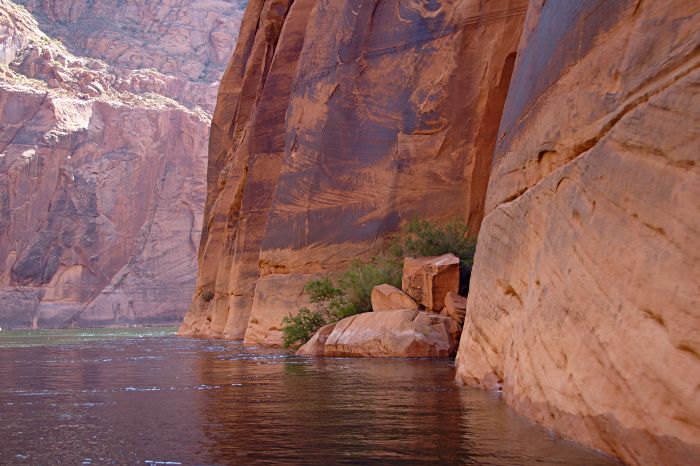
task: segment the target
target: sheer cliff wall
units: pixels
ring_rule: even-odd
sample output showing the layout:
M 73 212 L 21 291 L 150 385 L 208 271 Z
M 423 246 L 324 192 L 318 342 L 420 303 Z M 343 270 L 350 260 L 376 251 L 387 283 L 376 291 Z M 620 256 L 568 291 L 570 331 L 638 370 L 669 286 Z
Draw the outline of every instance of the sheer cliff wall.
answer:
M 505 399 L 520 412 L 569 437 L 613 454 L 632 464 L 700 464 L 700 21 L 700 10 L 694 1 L 614 1 L 548 2 L 531 1 L 501 124 L 468 299 L 467 315 L 457 360 L 458 379 L 474 385 L 500 379 Z
M 195 296 L 180 331 L 186 335 L 243 339 L 247 344 L 280 345 L 280 318 L 304 305 L 303 284 L 321 274 L 341 270 L 355 257 L 368 258 L 381 247 L 385 237 L 413 217 L 440 220 L 460 216 L 479 237 L 465 326 L 456 365 L 458 381 L 503 390 L 504 398 L 518 411 L 570 438 L 620 457 L 631 464 L 684 464 L 700 462 L 700 335 L 700 258 L 699 87 L 700 13 L 692 1 L 500 1 L 251 0 L 248 5 L 237 48 L 222 81 L 212 125 L 204 228 Z
M 303 285 L 318 274 L 340 270 L 356 257 L 369 257 L 380 248 L 386 236 L 414 217 L 442 220 L 457 216 L 469 222 L 474 233 L 479 229 L 495 138 L 510 79 L 527 2 L 521 1 L 484 2 L 473 0 L 386 2 L 379 1 L 257 0 L 248 4 L 235 54 L 223 78 L 212 126 L 204 233 L 200 249 L 197 291 L 181 329 L 181 334 L 244 339 L 247 344 L 281 345 L 281 318 L 304 304 Z

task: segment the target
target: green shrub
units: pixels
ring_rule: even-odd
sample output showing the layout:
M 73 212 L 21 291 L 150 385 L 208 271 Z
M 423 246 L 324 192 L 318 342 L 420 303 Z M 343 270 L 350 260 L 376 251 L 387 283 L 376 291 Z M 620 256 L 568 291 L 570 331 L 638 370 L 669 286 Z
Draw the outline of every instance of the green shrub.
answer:
M 348 305 L 342 311 L 343 317 L 360 313 L 371 311 L 371 292 L 376 285 L 389 284 L 401 288 L 402 262 L 401 257 L 392 257 L 388 255 L 377 255 L 368 263 L 363 263 L 359 260 L 354 260 L 347 271 L 338 277 L 339 287 L 344 293 Z
M 214 297 L 214 293 L 211 291 L 204 291 L 202 295 L 202 299 L 206 302 L 211 302 Z
M 359 313 L 371 311 L 371 292 L 374 287 L 381 284 L 390 284 L 400 289 L 404 256 L 437 256 L 448 253 L 455 254 L 460 260 L 460 292 L 466 294 L 477 240 L 467 236 L 467 225 L 457 220 L 451 221 L 441 226 L 426 221 L 414 220 L 403 229 L 400 238 L 393 242 L 385 253 L 375 256 L 368 264 L 358 260 L 353 261 L 347 270 L 338 276 L 335 282 L 327 277 L 311 281 L 305 285 L 305 291 L 309 294 L 313 309 L 302 308 L 297 316 L 289 315 L 283 319 L 282 331 L 284 336 L 283 343 L 286 348 L 297 348 L 310 339 L 318 329 L 325 325 Z
M 300 309 L 297 315 L 289 315 L 283 318 L 282 324 L 283 334 L 283 344 L 285 348 L 296 349 L 305 343 L 315 334 L 318 329 L 327 324 L 326 319 L 322 313 L 318 311 L 313 311 L 305 307 Z
M 309 296 L 314 309 L 302 308 L 297 316 L 290 315 L 284 318 L 282 327 L 283 337 L 283 343 L 286 348 L 296 348 L 310 339 L 317 330 L 325 325 L 359 313 L 371 311 L 371 291 L 375 286 L 386 283 L 400 287 L 402 263 L 397 258 L 383 255 L 374 257 L 370 263 L 363 263 L 358 260 L 353 261 L 348 269 L 337 277 L 337 285 L 328 277 L 311 281 L 305 285 L 305 290 Z
M 330 278 L 326 277 L 308 282 L 305 286 L 305 290 L 309 295 L 310 301 L 320 307 L 322 307 L 326 314 L 328 314 L 330 310 L 344 300 L 344 292 L 339 288 L 335 287 Z

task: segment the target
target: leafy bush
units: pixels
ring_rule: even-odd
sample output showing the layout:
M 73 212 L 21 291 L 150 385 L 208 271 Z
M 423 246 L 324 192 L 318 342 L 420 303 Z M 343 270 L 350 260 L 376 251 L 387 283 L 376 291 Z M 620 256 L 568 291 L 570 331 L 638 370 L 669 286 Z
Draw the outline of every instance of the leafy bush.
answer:
M 359 260 L 354 260 L 347 271 L 338 278 L 339 287 L 344 293 L 348 306 L 342 310 L 343 317 L 360 313 L 371 311 L 371 292 L 376 285 L 389 284 L 401 288 L 402 268 L 402 258 L 385 255 L 378 255 L 369 263 L 363 263 Z
M 205 291 L 202 295 L 202 299 L 206 302 L 210 302 L 214 297 L 214 293 L 211 291 Z
M 305 307 L 299 310 L 298 314 L 294 316 L 290 315 L 283 318 L 283 345 L 287 348 L 291 348 L 296 349 L 309 340 L 316 332 L 316 331 L 327 323 L 323 314 L 318 311 L 313 311 Z
M 305 290 L 309 295 L 314 309 L 302 308 L 297 316 L 290 315 L 284 318 L 282 327 L 283 335 L 283 343 L 286 348 L 296 348 L 310 339 L 316 331 L 325 325 L 359 313 L 371 311 L 371 292 L 374 287 L 381 284 L 389 283 L 400 287 L 402 262 L 393 257 L 378 255 L 368 263 L 363 263 L 358 260 L 353 261 L 348 270 L 337 277 L 337 285 L 328 277 L 311 281 L 305 285 Z
M 305 291 L 309 294 L 313 309 L 302 308 L 297 316 L 289 315 L 283 319 L 284 346 L 288 348 L 296 348 L 310 339 L 318 329 L 325 325 L 359 313 L 371 311 L 371 292 L 374 287 L 381 284 L 389 284 L 401 288 L 403 257 L 437 256 L 449 253 L 455 254 L 460 260 L 460 292 L 466 295 L 477 239 L 467 236 L 467 225 L 455 219 L 441 226 L 426 221 L 414 220 L 403 229 L 400 238 L 393 242 L 385 253 L 375 256 L 368 264 L 357 260 L 353 261 L 348 269 L 337 277 L 335 282 L 327 277 L 311 281 L 305 285 Z
M 453 220 L 441 226 L 422 220 L 414 220 L 405 227 L 403 231 L 404 238 L 402 244 L 403 254 L 414 257 L 425 256 L 437 256 L 449 253 L 456 255 L 465 263 L 471 265 L 473 260 L 476 244 L 476 238 L 467 236 L 467 225 L 459 220 Z

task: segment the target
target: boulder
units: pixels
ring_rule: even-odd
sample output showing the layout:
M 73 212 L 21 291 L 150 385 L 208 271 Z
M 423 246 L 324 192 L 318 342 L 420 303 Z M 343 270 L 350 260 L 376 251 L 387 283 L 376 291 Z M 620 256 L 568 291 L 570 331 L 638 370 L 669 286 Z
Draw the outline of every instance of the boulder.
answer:
M 458 347 L 462 331 L 462 326 L 454 319 L 448 316 L 425 312 L 419 312 L 413 322 L 417 325 L 425 325 L 435 327 L 435 329 L 439 334 L 441 326 L 446 331 L 451 345 L 450 354 L 456 354 Z
M 451 291 L 456 294 L 459 287 L 459 258 L 452 254 L 446 254 L 441 256 L 412 258 L 407 256 L 404 260 L 404 267 L 402 281 L 402 290 L 417 302 L 425 306 L 427 310 L 438 312 L 444 308 L 446 294 Z
M 318 330 L 314 336 L 306 343 L 297 350 L 296 354 L 304 356 L 324 356 L 325 352 L 325 345 L 328 338 L 335 328 L 337 323 L 333 323 L 325 326 Z
M 418 310 L 418 304 L 409 296 L 401 290 L 389 284 L 383 284 L 374 287 L 371 293 L 371 300 L 373 312 L 382 311 L 404 309 Z
M 432 357 L 448 357 L 455 354 L 458 336 L 454 332 L 456 323 L 449 317 L 434 315 L 414 310 L 404 309 L 365 313 L 349 317 L 338 322 L 325 343 L 325 356 L 336 357 L 386 357 L 409 358 Z
M 445 306 L 442 312 L 443 315 L 446 315 L 451 317 L 461 325 L 464 321 L 466 313 L 467 298 L 450 291 L 445 295 Z

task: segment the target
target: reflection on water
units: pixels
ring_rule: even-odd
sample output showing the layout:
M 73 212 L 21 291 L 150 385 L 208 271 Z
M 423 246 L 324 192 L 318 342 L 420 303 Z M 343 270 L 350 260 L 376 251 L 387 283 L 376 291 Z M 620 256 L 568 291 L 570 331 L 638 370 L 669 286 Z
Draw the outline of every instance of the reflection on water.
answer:
M 339 359 L 309 360 L 268 351 L 246 349 L 234 342 L 182 339 L 162 330 L 65 331 L 28 332 L 0 332 L 0 464 L 291 464 L 418 464 L 423 463 L 499 465 L 530 464 L 592 465 L 615 464 L 608 458 L 558 439 L 513 413 L 496 395 L 454 385 L 451 361 L 367 360 Z

